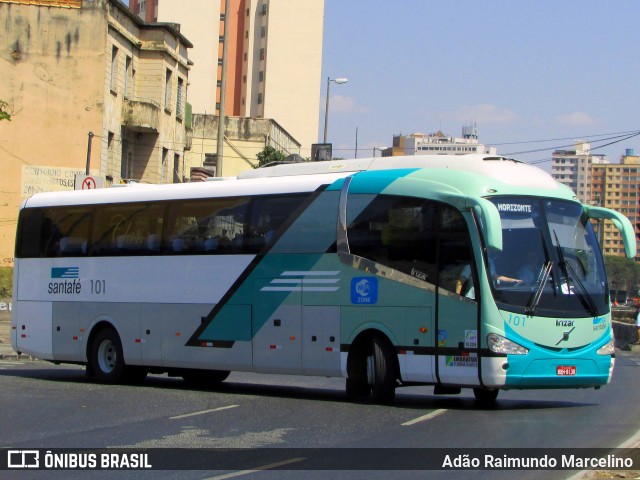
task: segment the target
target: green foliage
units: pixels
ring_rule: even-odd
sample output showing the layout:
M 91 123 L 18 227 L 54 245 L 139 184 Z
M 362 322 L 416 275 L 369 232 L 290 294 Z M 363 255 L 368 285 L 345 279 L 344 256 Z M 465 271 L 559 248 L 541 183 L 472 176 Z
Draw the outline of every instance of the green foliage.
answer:
M 0 100 L 0 121 L 7 120 L 7 121 L 11 121 L 11 116 L 7 111 L 7 109 L 8 105 L 6 101 Z
M 640 264 L 636 263 L 633 259 L 628 259 L 624 257 L 614 256 L 604 256 L 610 288 L 612 291 L 623 290 L 632 292 L 635 296 L 640 288 Z
M 257 154 L 258 165 L 253 168 L 258 168 L 270 163 L 275 162 L 281 162 L 285 161 L 286 157 L 283 153 L 270 146 L 265 146 L 261 152 Z
M 7 298 L 11 297 L 12 293 L 13 268 L 7 267 L 0 267 L 0 298 Z

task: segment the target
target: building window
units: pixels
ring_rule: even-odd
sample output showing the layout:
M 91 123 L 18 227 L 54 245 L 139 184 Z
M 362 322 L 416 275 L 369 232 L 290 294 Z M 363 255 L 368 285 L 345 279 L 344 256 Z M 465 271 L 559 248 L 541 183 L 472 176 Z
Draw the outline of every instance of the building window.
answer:
M 262 71 L 260 71 L 258 77 L 259 82 L 263 82 L 264 80 L 264 72 Z
M 260 61 L 264 61 L 265 59 L 265 50 L 266 49 L 262 48 L 260 50 Z
M 181 182 L 180 169 L 180 155 L 176 153 L 174 153 L 173 174 L 173 183 L 179 183 Z
M 263 26 L 261 28 L 261 38 L 265 38 L 266 36 L 266 28 L 267 27 Z
M 183 117 L 184 101 L 184 81 L 182 78 L 178 78 L 178 83 L 176 101 L 176 115 L 179 119 Z
M 172 71 L 169 69 L 166 70 L 165 85 L 165 109 L 170 110 L 171 100 L 171 91 L 172 75 Z
M 110 87 L 111 91 L 116 92 L 117 77 L 118 71 L 117 73 L 118 49 L 116 46 L 113 46 L 112 49 L 111 67 L 110 78 Z
M 133 177 L 132 170 L 132 162 L 131 153 L 129 150 L 129 144 L 127 140 L 123 140 L 122 143 L 121 173 L 121 179 L 129 179 Z
M 130 56 L 126 56 L 125 63 L 125 77 L 124 94 L 126 97 L 130 97 L 132 93 L 132 82 L 133 74 L 132 63 L 132 59 Z
M 259 105 L 263 103 L 263 94 L 261 93 L 259 93 L 257 99 L 257 104 L 259 104 Z
M 109 130 L 107 138 L 108 160 L 108 166 L 110 169 L 113 168 L 114 162 L 114 152 L 115 134 Z
M 160 182 L 158 183 L 164 183 L 167 163 L 169 150 L 165 148 L 162 148 L 162 161 L 160 169 Z

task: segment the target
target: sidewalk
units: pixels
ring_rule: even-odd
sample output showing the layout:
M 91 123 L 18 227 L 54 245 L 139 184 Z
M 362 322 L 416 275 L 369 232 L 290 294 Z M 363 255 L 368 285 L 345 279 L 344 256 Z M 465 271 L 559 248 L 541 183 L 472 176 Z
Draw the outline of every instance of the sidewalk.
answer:
M 5 314 L 5 312 L 0 312 L 0 359 L 18 358 L 17 354 L 13 349 L 11 343 L 11 334 L 10 336 L 11 328 L 10 321 L 11 319 L 10 314 Z

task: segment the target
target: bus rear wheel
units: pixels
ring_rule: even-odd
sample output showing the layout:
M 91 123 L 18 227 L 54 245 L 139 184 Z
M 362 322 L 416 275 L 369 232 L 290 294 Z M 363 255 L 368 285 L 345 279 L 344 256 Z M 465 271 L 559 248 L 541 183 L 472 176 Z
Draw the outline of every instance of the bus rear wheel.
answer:
M 371 345 L 372 349 L 371 353 L 367 358 L 367 375 L 368 383 L 371 387 L 371 400 L 375 403 L 381 405 L 392 405 L 395 399 L 396 377 L 396 373 L 394 357 L 394 353 L 389 343 L 380 337 L 373 337 Z
M 116 331 L 111 328 L 103 328 L 97 333 L 92 342 L 89 358 L 89 367 L 95 378 L 102 383 L 117 383 L 123 380 L 125 376 L 125 365 L 121 341 Z
M 477 403 L 482 406 L 490 406 L 494 405 L 499 393 L 498 389 L 491 390 L 482 388 L 474 388 L 473 391 Z

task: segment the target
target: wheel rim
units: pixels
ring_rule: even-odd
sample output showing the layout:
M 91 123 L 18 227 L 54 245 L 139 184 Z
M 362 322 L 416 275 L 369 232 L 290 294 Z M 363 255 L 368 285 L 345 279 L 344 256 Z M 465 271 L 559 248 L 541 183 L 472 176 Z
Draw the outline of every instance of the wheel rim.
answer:
M 99 346 L 97 354 L 98 365 L 99 365 L 101 371 L 105 373 L 111 373 L 116 366 L 117 358 L 117 354 L 114 343 L 109 339 L 104 339 Z

